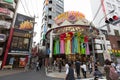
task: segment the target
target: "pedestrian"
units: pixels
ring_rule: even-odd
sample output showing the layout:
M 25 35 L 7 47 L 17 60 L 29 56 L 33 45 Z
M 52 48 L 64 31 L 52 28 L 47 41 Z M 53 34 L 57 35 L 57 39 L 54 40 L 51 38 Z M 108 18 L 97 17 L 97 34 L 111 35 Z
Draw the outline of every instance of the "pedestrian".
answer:
M 116 67 L 116 69 L 120 77 L 120 64 L 118 63 Z
M 37 61 L 36 64 L 36 71 L 39 71 L 39 61 Z
M 117 71 L 115 71 L 115 68 L 111 65 L 111 61 L 107 59 L 105 61 L 105 67 L 104 67 L 106 78 L 108 80 L 119 80 L 117 74 L 118 76 Z M 112 72 L 112 69 L 114 73 L 110 73 Z M 114 79 L 114 77 L 115 77 L 115 78 Z
M 90 60 L 88 63 L 88 69 L 90 74 L 91 74 L 93 69 L 92 68 L 92 62 Z
M 74 73 L 73 64 L 69 63 L 68 62 L 69 68 L 67 68 L 66 73 L 66 75 L 65 80 L 75 80 Z
M 60 59 L 58 64 L 59 72 L 61 72 L 62 68 L 62 60 Z
M 82 73 L 84 77 L 85 79 L 86 77 L 87 67 L 84 61 L 81 66 Z
M 42 65 L 42 59 L 40 59 L 39 62 L 39 69 L 41 69 Z
M 69 67 L 68 62 L 66 62 L 65 67 L 66 71 Z
M 80 77 L 80 68 L 81 62 L 77 59 L 75 63 L 75 68 L 78 80 Z

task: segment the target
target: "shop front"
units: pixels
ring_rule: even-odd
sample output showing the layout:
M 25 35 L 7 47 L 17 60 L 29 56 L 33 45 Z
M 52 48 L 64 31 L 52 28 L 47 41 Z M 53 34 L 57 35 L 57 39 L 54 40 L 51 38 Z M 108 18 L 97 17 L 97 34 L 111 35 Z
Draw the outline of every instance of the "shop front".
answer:
M 8 56 L 7 60 L 6 65 L 12 65 L 13 68 L 24 68 L 28 62 L 28 58 L 30 58 L 28 56 L 30 55 L 23 53 L 25 54 L 21 53 L 9 53 Z
M 88 56 L 89 58 L 91 54 L 92 55 L 93 55 L 90 50 L 91 38 L 92 37 L 96 37 L 98 35 L 98 31 L 97 30 L 92 23 L 91 25 L 89 21 L 85 19 L 85 16 L 81 13 L 72 11 L 70 12 L 66 12 L 61 14 L 57 17 L 55 19 L 55 24 L 54 24 L 52 29 L 48 30 L 48 32 L 46 34 L 46 39 L 49 39 L 50 43 L 50 51 L 51 53 L 49 55 L 53 54 L 51 55 L 53 56 L 49 56 L 54 58 L 55 56 L 60 57 L 65 59 L 74 61 L 79 58 L 82 61 L 86 61 Z M 92 32 L 90 32 L 90 28 L 92 25 Z M 60 56 L 62 55 L 63 55 L 65 56 Z M 58 54 L 59 56 L 57 56 Z

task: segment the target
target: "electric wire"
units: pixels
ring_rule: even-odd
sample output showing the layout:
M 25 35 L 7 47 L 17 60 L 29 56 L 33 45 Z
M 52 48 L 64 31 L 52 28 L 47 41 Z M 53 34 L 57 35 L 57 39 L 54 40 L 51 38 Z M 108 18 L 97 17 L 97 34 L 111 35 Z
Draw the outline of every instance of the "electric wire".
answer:
M 27 15 L 27 12 L 23 4 L 22 0 L 20 0 L 20 1 L 25 12 Z
M 31 17 L 33 16 L 31 15 L 29 10 L 28 7 L 26 0 L 25 0 L 25 4 L 28 12 Z
M 35 18 L 35 10 L 34 12 L 35 9 L 33 3 L 32 1 L 34 0 L 29 1 L 31 2 L 31 5 L 33 5 L 32 7 L 34 8 L 33 11 L 34 16 Z
M 100 4 L 99 7 L 92 21 L 93 22 L 96 18 L 102 6 L 100 2 Z

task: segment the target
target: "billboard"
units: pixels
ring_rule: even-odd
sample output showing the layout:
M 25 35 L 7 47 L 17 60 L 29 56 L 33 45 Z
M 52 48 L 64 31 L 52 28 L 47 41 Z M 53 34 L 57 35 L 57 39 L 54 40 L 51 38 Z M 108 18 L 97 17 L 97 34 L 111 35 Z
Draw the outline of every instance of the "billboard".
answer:
M 15 26 L 14 24 L 15 28 L 23 30 L 28 30 L 29 31 L 33 30 L 33 24 L 34 18 L 27 16 L 17 13 L 15 24 Z

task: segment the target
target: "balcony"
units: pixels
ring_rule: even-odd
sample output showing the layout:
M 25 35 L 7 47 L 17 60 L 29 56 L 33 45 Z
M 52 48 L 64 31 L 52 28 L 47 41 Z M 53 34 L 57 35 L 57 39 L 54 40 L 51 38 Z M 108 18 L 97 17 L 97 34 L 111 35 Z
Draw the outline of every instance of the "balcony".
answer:
M 4 28 L 9 29 L 11 25 L 11 23 L 6 21 L 0 20 L 0 28 Z
M 6 8 L 4 8 L 0 7 L 0 16 L 4 16 L 5 19 L 12 19 L 14 14 L 12 11 Z
M 16 4 L 13 0 L 13 2 L 8 2 L 5 0 L 0 0 L 0 5 L 7 8 L 11 9 L 15 9 Z

